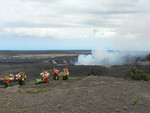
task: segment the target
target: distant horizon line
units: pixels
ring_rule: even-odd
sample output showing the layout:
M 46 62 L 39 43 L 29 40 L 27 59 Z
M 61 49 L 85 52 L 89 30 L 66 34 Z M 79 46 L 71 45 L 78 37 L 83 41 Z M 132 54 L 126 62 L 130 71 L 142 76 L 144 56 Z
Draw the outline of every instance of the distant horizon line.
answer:
M 0 50 L 1 51 L 72 51 L 85 50 L 85 51 L 90 50 L 91 51 L 93 49 L 47 49 L 43 50 L 45 49 L 39 50 L 41 49 L 37 50 L 36 49 L 34 50 L 35 49 L 31 50 L 17 50 L 13 49 L 15 50 Z
M 30 50 L 17 50 L 13 49 L 15 50 L 0 50 L 1 51 L 91 51 L 94 49 L 44 49 L 46 50 L 43 49 L 39 50 L 41 49 L 37 50 L 36 49 Z M 117 51 L 115 52 L 119 51 L 117 52 L 122 51 L 135 51 L 139 52 L 143 51 L 146 52 L 150 52 L 150 50 L 114 50 L 110 49 L 106 51 Z

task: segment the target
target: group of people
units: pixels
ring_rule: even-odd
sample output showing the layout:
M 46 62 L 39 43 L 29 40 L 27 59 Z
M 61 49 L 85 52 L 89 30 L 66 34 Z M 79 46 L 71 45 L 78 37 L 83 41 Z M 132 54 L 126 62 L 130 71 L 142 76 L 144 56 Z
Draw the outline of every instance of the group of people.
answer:
M 60 79 L 64 80 L 68 80 L 69 70 L 66 68 L 64 68 L 62 72 L 59 72 L 59 70 L 55 68 L 45 71 L 47 70 L 43 69 L 42 73 L 40 73 L 41 77 L 41 79 L 37 79 L 35 80 L 35 84 L 48 83 L 49 81 L 49 76 L 52 75 L 53 75 L 53 79 L 56 80 L 60 80 Z M 14 80 L 17 80 L 19 85 L 25 85 L 25 81 L 26 77 L 25 73 L 19 72 L 21 73 L 15 74 L 17 75 L 11 74 L 8 75 L 10 76 L 4 76 L 1 78 L 0 79 L 2 81 L 5 83 L 5 87 L 9 87 L 13 85 L 12 84 L 11 82 Z

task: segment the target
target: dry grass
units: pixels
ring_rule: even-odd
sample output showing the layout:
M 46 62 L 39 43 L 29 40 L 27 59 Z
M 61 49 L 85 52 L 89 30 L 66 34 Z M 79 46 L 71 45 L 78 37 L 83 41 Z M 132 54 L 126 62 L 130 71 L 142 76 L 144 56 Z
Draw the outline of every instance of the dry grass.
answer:
M 61 108 L 62 108 L 62 105 L 59 105 L 56 107 Z
M 26 90 L 26 93 L 29 94 L 38 94 L 44 92 L 49 91 L 53 88 L 49 87 L 45 87 L 47 88 L 40 88 L 30 89 Z

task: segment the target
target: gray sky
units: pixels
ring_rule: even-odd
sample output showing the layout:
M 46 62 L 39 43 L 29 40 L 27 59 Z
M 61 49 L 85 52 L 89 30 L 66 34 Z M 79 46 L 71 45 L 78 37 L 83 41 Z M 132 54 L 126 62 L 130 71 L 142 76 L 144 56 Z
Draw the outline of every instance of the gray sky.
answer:
M 149 6 L 150 2 L 149 0 L 90 0 L 0 0 L 0 49 L 19 49 L 16 45 L 15 47 L 12 43 L 22 43 L 18 46 L 22 46 L 20 49 L 91 49 L 97 46 L 103 46 L 109 49 L 126 49 L 133 50 L 131 49 L 142 50 L 148 50 L 150 47 L 150 37 L 149 39 L 150 34 L 149 30 L 150 26 L 149 19 L 150 21 L 150 10 Z M 54 45 L 60 44 L 60 48 Z M 42 47 L 41 43 L 46 45 L 43 46 Z M 46 42 L 51 42 L 50 44 Z

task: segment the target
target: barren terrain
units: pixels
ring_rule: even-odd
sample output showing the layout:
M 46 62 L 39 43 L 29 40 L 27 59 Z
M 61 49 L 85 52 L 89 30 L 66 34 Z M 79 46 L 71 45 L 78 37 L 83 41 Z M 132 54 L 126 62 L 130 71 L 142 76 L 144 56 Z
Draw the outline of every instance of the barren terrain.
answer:
M 150 81 L 139 81 L 127 80 L 123 78 L 124 74 L 126 73 L 127 65 L 121 66 L 113 66 L 109 67 L 99 66 L 77 66 L 73 65 L 76 60 L 77 62 L 77 56 L 82 53 L 83 54 L 89 54 L 91 51 L 14 51 L 0 51 L 0 77 L 6 75 L 10 73 L 26 72 L 27 78 L 26 85 L 21 87 L 17 85 L 17 82 L 13 82 L 14 87 L 5 88 L 1 82 L 0 89 L 0 101 L 1 99 L 0 108 L 0 112 L 9 113 L 9 112 L 18 113 L 26 112 L 29 113 L 114 113 L 118 112 L 123 113 L 149 113 L 150 109 Z M 70 72 L 69 80 L 65 81 L 61 80 L 56 81 L 52 80 L 52 76 L 51 74 L 50 82 L 46 84 L 35 85 L 34 82 L 35 79 L 40 78 L 40 72 L 44 69 L 51 69 L 55 67 L 60 70 L 67 66 Z M 150 73 L 150 66 L 138 66 L 139 68 L 144 70 L 146 73 Z M 99 71 L 98 75 L 94 76 L 91 74 L 92 70 Z

